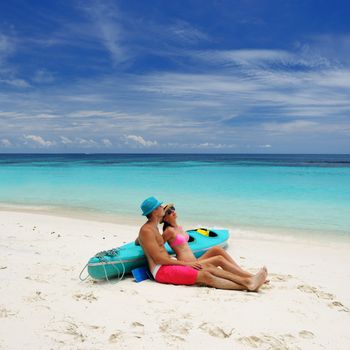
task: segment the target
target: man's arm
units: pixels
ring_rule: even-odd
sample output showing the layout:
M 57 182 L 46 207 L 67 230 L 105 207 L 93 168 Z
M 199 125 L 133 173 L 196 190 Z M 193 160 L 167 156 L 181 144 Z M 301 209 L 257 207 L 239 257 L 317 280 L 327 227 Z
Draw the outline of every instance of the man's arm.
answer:
M 188 263 L 178 260 L 172 259 L 165 254 L 160 251 L 159 246 L 154 235 L 154 231 L 144 228 L 139 235 L 139 241 L 146 255 L 148 255 L 156 264 L 163 265 L 175 265 L 188 266 L 192 266 L 193 263 Z

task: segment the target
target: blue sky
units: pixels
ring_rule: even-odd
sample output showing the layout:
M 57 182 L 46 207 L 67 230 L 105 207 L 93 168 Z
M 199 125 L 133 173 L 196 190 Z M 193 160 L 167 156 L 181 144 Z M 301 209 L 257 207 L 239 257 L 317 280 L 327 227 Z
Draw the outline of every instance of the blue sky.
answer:
M 232 153 L 350 153 L 350 5 L 349 1 L 265 0 L 129 1 L 24 1 L 13 0 L 0 2 L 0 152 L 155 152 Z

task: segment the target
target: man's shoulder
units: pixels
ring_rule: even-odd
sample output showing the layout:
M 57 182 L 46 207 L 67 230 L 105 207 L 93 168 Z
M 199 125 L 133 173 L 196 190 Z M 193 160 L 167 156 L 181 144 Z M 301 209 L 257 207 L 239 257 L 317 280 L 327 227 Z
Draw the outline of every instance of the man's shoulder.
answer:
M 144 224 L 141 228 L 139 232 L 139 236 L 145 236 L 154 235 L 156 233 L 156 229 L 150 225 L 146 223 L 147 224 Z

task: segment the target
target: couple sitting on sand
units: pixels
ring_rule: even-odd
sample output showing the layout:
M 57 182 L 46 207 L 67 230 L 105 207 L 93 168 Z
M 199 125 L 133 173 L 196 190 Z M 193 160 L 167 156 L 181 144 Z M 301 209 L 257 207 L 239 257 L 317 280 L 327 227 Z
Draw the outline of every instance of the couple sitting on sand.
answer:
M 230 256 L 226 251 L 219 247 L 214 247 L 210 249 L 198 259 L 193 254 L 187 242 L 189 237 L 185 231 L 177 223 L 177 215 L 173 204 L 162 205 L 155 197 L 148 197 L 141 205 L 142 215 L 146 216 L 148 220 L 141 228 L 136 242 L 141 245 L 146 255 L 149 267 L 155 280 L 160 283 L 164 283 L 182 285 L 192 285 L 197 284 L 221 289 L 257 291 L 267 280 L 267 271 L 265 267 L 261 268 L 258 273 L 254 275 L 242 269 Z M 169 244 L 176 254 L 176 260 L 169 255 L 164 246 L 165 242 Z M 163 235 L 159 233 L 158 224 L 164 222 Z

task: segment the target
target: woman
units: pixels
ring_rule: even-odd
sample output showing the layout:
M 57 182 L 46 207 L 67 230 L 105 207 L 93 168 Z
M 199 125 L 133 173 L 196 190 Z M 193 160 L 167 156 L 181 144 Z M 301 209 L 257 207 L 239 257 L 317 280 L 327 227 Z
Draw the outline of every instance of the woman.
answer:
M 165 242 L 167 242 L 174 251 L 178 260 L 187 261 L 198 261 L 205 270 L 209 268 L 211 272 L 221 274 L 225 272 L 229 272 L 235 276 L 251 279 L 254 275 L 242 269 L 222 247 L 214 247 L 210 249 L 199 258 L 196 258 L 193 253 L 187 242 L 189 238 L 188 234 L 184 231 L 182 227 L 177 224 L 177 214 L 173 204 L 164 204 L 163 233 L 163 238 Z M 221 272 L 217 272 L 217 266 L 222 268 Z M 259 272 L 263 270 L 267 272 L 267 270 L 264 266 Z M 233 278 L 237 281 L 236 277 Z M 227 274 L 225 274 L 226 278 Z

